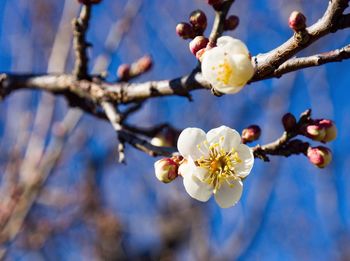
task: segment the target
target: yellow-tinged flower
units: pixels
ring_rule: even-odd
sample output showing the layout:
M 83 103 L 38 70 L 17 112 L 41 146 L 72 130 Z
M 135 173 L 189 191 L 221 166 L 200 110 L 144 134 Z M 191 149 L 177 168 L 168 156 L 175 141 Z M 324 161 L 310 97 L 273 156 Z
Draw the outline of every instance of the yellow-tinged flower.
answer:
M 201 65 L 203 77 L 211 84 L 213 88 L 222 93 L 236 93 L 241 90 L 244 85 L 250 80 L 254 73 L 254 67 L 251 61 L 249 52 L 246 46 L 242 41 L 228 36 L 224 36 L 217 39 L 217 46 L 207 51 L 203 54 L 202 65 Z
M 213 193 L 217 204 L 223 208 L 231 207 L 237 203 L 241 197 L 243 186 L 242 179 L 249 175 L 254 163 L 254 157 L 251 149 L 247 146 L 241 143 L 241 138 L 237 131 L 225 126 L 213 129 L 206 133 L 202 130 L 198 128 L 186 128 L 180 135 L 178 141 L 178 149 L 180 153 L 184 158 L 184 162 L 179 166 L 179 172 L 183 177 L 184 186 L 187 192 L 191 197 L 203 202 L 207 201 Z

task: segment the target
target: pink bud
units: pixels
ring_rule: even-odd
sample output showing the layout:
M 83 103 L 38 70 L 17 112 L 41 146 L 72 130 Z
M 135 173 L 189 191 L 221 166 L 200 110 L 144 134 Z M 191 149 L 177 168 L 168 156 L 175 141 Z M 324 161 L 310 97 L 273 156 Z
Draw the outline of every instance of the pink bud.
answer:
M 170 158 L 164 158 L 155 162 L 154 166 L 155 170 L 155 174 L 158 180 L 162 181 L 160 182 L 168 183 L 172 181 L 177 178 L 178 174 L 178 169 L 179 165 L 175 161 Z
M 206 28 L 207 26 L 207 18 L 204 12 L 200 10 L 194 10 L 190 15 L 189 20 L 197 34 L 202 34 Z
M 128 64 L 123 64 L 119 66 L 117 71 L 117 75 L 119 78 L 120 79 L 125 81 L 129 79 L 130 77 L 130 65 Z
M 261 134 L 261 130 L 259 126 L 255 125 L 252 125 L 246 128 L 242 131 L 242 139 L 243 143 L 251 142 L 256 140 L 259 139 L 259 138 Z
M 290 113 L 286 113 L 283 117 L 282 119 L 282 123 L 284 127 L 284 128 L 286 131 L 290 131 L 294 129 L 296 126 L 296 119 L 294 115 Z
M 151 56 L 147 55 L 146 55 L 142 57 L 136 62 L 139 70 L 141 74 L 142 73 L 143 73 L 149 70 L 150 70 L 153 65 L 153 62 Z
M 307 127 L 306 125 L 305 136 L 306 136 L 313 140 L 318 141 L 322 141 L 324 138 L 326 134 L 326 132 L 325 128 L 319 125 L 308 125 Z
M 202 61 L 202 57 L 206 50 L 206 48 L 204 48 L 202 49 L 198 51 L 197 50 L 196 57 L 200 62 Z
M 309 148 L 307 152 L 307 157 L 308 157 L 310 162 L 316 166 L 320 168 L 324 168 L 325 166 L 329 165 L 332 160 L 332 154 L 330 150 L 326 147 L 322 146 L 317 146 L 319 147 Z
M 203 36 L 196 36 L 189 44 L 190 51 L 195 55 L 200 50 L 206 47 L 209 41 L 208 39 Z
M 305 30 L 306 26 L 306 18 L 302 13 L 297 11 L 293 11 L 290 15 L 289 20 L 289 27 L 295 31 L 298 31 Z
M 224 30 L 235 30 L 239 24 L 239 17 L 234 15 L 229 16 L 225 21 L 224 24 Z
M 103 0 L 78 0 L 79 3 L 87 5 L 90 4 L 97 4 L 101 2 Z
M 207 0 L 207 3 L 210 5 L 215 5 L 223 3 L 222 2 L 222 0 Z
M 184 39 L 188 39 L 193 38 L 194 34 L 194 31 L 192 26 L 188 23 L 182 22 L 183 23 L 179 23 L 176 27 L 176 32 L 180 37 Z
M 322 142 L 329 142 L 334 140 L 337 136 L 337 128 L 335 124 L 332 120 L 327 119 L 323 119 L 321 120 L 316 120 L 319 126 L 323 127 L 325 130 L 325 136 L 322 140 Z

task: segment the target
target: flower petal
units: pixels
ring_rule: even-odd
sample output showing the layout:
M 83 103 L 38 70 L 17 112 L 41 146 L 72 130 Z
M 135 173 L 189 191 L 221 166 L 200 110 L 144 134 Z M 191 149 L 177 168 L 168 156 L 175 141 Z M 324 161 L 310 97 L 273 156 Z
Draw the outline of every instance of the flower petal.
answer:
M 227 52 L 231 54 L 242 54 L 249 55 L 249 52 L 247 47 L 242 41 L 235 38 L 233 38 L 229 36 L 223 36 L 217 39 L 217 46 L 222 48 Z
M 183 181 L 186 192 L 193 198 L 198 200 L 204 202 L 208 201 L 212 194 L 212 190 L 213 190 L 212 186 L 211 186 L 204 182 L 202 182 L 194 175 L 184 175 L 184 177 Z
M 207 151 L 206 147 L 202 146 L 201 146 L 199 150 L 198 145 L 202 144 L 206 139 L 206 135 L 204 131 L 198 128 L 185 128 L 181 133 L 178 139 L 177 146 L 178 149 L 181 155 L 186 158 L 190 157 L 194 160 L 196 160 L 202 156 L 203 155 L 207 156 Z
M 234 82 L 236 86 L 241 86 L 243 87 L 251 78 L 254 74 L 254 67 L 249 56 L 250 55 L 242 54 L 236 54 L 238 55 L 234 55 L 230 58 L 235 62 L 236 71 L 236 75 L 235 80 Z
M 201 67 L 203 76 L 205 80 L 209 82 L 213 87 L 219 91 L 221 91 L 221 88 L 225 89 L 234 85 L 235 85 L 234 78 L 236 74 L 237 69 L 235 68 L 236 64 L 232 59 L 232 57 L 229 53 L 222 49 L 218 47 L 214 47 L 204 53 Z
M 216 192 L 215 197 L 215 199 L 218 204 L 221 208 L 227 208 L 233 206 L 240 200 L 242 193 L 243 187 L 243 183 L 238 180 L 233 182 L 232 186 L 231 186 L 225 182 L 221 185 L 220 189 Z
M 234 168 L 235 172 L 239 177 L 243 178 L 247 176 L 250 172 L 254 164 L 254 156 L 252 150 L 248 146 L 244 144 L 240 144 L 236 150 L 239 156 L 242 161 L 241 163 L 236 164 Z
M 209 144 L 214 143 L 220 143 L 223 149 L 227 152 L 231 151 L 232 148 L 236 149 L 239 145 L 241 142 L 241 138 L 238 132 L 235 130 L 223 125 L 223 126 L 210 130 L 206 135 L 206 138 L 209 143 Z M 222 141 L 219 139 L 223 139 Z
M 195 176 L 202 181 L 203 180 L 208 177 L 208 170 L 204 168 L 200 167 L 197 167 L 193 160 L 189 157 L 185 162 L 180 165 L 178 171 L 180 175 L 184 177 L 186 175 L 193 175 Z

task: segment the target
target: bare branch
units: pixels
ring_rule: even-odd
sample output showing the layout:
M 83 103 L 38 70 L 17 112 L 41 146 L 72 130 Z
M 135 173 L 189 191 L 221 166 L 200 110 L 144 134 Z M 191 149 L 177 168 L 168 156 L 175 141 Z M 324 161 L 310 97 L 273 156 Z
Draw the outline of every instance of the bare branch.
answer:
M 343 47 L 343 48 L 320 54 L 309 56 L 310 57 L 293 58 L 287 61 L 277 68 L 269 77 L 279 77 L 287 73 L 295 71 L 306 68 L 311 67 L 319 66 L 327 63 L 336 62 L 340 62 L 346 59 L 350 59 L 350 45 Z
M 89 59 L 87 53 L 87 49 L 89 46 L 85 39 L 86 32 L 88 28 L 91 14 L 91 5 L 83 5 L 79 17 L 73 21 L 74 33 L 74 47 L 76 59 L 73 74 L 79 79 L 85 79 L 88 75 L 88 61 Z

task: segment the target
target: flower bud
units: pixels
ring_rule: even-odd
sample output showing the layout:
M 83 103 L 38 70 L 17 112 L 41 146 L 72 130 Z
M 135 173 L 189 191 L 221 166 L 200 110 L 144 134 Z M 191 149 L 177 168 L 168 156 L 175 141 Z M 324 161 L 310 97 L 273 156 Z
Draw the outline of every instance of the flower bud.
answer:
M 225 21 L 224 24 L 224 30 L 235 30 L 237 27 L 239 23 L 239 17 L 234 15 L 229 16 Z
M 324 168 L 325 166 L 329 165 L 332 160 L 332 154 L 330 150 L 326 147 L 322 146 L 317 146 L 319 147 L 309 148 L 307 152 L 307 156 L 310 162 L 316 166 L 320 168 Z
M 78 0 L 79 3 L 82 4 L 86 5 L 91 4 L 98 4 L 103 0 Z
M 153 65 L 153 62 L 151 56 L 147 55 L 146 55 L 142 57 L 136 62 L 138 69 L 138 70 L 140 74 L 145 72 L 149 70 L 150 70 Z
M 290 15 L 289 20 L 289 27 L 295 31 L 297 32 L 298 31 L 305 30 L 306 26 L 306 18 L 302 13 L 297 11 L 293 11 Z
M 202 34 L 206 28 L 207 26 L 207 18 L 204 12 L 200 10 L 194 10 L 190 15 L 189 20 L 192 25 L 194 29 L 198 34 Z
M 117 71 L 117 75 L 119 79 L 125 81 L 129 79 L 130 77 L 130 65 L 128 64 L 123 64 L 119 66 Z
M 215 5 L 223 3 L 222 2 L 222 0 L 207 0 L 207 3 L 210 5 Z
M 318 141 L 322 141 L 324 138 L 326 134 L 326 132 L 325 128 L 319 125 L 309 125 L 307 126 L 306 127 L 306 131 L 305 136 L 306 136 L 313 140 Z
M 209 41 L 208 39 L 203 36 L 196 36 L 189 44 L 190 52 L 191 50 L 192 54 L 196 55 L 199 50 L 204 49 L 207 45 Z
M 294 115 L 290 113 L 286 113 L 283 117 L 282 119 L 282 123 L 284 127 L 284 128 L 286 131 L 290 131 L 294 129 L 296 125 L 296 119 Z
M 243 143 L 251 142 L 256 140 L 260 137 L 261 133 L 261 130 L 259 126 L 255 125 L 252 125 L 246 128 L 242 131 L 242 139 Z
M 164 183 L 168 183 L 172 181 L 177 178 L 178 174 L 178 165 L 175 161 L 170 158 L 164 158 L 155 162 L 154 166 L 155 172 L 157 179 Z
M 179 23 L 176 27 L 176 32 L 180 37 L 184 39 L 188 39 L 193 38 L 194 34 L 194 31 L 192 26 L 188 23 L 182 22 L 183 23 Z
M 171 127 L 166 127 L 161 130 L 161 131 L 157 133 L 155 137 L 151 139 L 151 144 L 155 146 L 172 147 L 176 146 L 177 140 L 180 134 L 180 133 L 178 130 Z
M 319 126 L 320 126 L 325 129 L 325 136 L 322 140 L 322 142 L 328 142 L 332 141 L 336 138 L 337 134 L 337 128 L 333 121 L 327 119 L 323 119 L 321 120 L 316 120 Z

